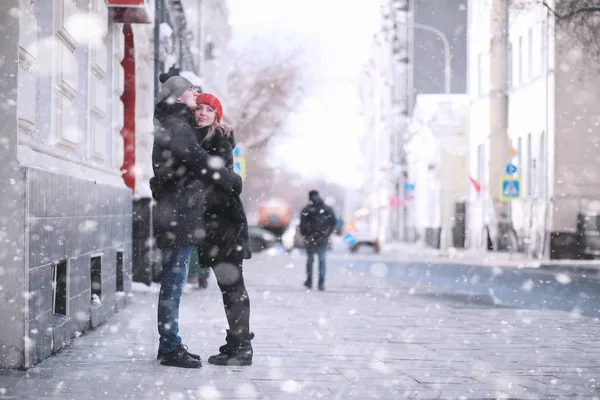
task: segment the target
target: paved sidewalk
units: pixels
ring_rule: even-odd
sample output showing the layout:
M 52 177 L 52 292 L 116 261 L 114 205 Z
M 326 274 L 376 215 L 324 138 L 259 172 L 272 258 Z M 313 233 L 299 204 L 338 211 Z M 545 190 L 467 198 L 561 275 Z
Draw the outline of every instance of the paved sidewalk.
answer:
M 0 399 L 160 399 L 173 400 L 196 399 L 388 399 L 514 398 L 527 399 L 600 398 L 600 321 L 556 311 L 531 311 L 499 308 L 492 305 L 467 305 L 451 293 L 430 294 L 397 280 L 387 280 L 335 267 L 329 269 L 327 292 L 303 290 L 303 257 L 271 256 L 257 255 L 245 269 L 252 304 L 252 327 L 255 334 L 255 364 L 251 367 L 217 367 L 206 364 L 200 371 L 159 366 L 155 358 L 157 341 L 155 322 L 157 293 L 151 291 L 134 293 L 131 305 L 99 328 L 80 337 L 58 354 L 27 372 L 0 372 Z M 225 321 L 220 296 L 212 277 L 209 290 L 188 290 L 182 300 L 181 331 L 186 344 L 205 359 L 222 343 Z
M 396 259 L 403 260 L 418 258 L 422 261 L 441 261 L 449 263 L 456 263 L 474 265 L 481 265 L 500 266 L 524 268 L 539 268 L 555 270 L 566 270 L 574 272 L 579 272 L 597 275 L 600 273 L 600 260 L 533 260 L 523 253 L 515 252 L 497 252 L 480 249 L 459 249 L 451 248 L 444 250 L 436 249 L 417 243 L 390 242 L 382 245 L 382 254 Z

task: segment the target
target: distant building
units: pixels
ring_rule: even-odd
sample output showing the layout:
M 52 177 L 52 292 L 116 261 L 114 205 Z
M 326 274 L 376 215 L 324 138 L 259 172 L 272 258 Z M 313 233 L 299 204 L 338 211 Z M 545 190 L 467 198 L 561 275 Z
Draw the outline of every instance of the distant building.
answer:
M 390 196 L 398 201 L 390 211 L 390 238 L 396 240 L 414 240 L 413 231 L 408 222 L 408 218 L 406 185 L 412 178 L 407 175 L 405 147 L 416 99 L 420 94 L 466 93 L 467 59 L 467 0 L 389 0 L 384 3 L 384 19 L 383 30 L 386 34 L 392 54 L 392 87 L 391 116 L 393 123 L 390 133 L 390 159 L 393 167 L 389 176 L 391 192 Z
M 466 132 L 467 124 L 468 100 L 466 94 L 420 94 L 417 99 L 411 123 L 410 138 L 407 144 L 407 163 L 409 179 L 406 192 L 407 224 L 414 233 L 413 237 L 423 244 L 431 247 L 444 249 L 464 246 L 465 228 L 464 208 L 468 193 L 467 170 L 468 144 Z
M 576 258 L 581 256 L 585 246 L 579 245 L 578 213 L 600 213 L 600 176 L 597 172 L 597 158 L 600 135 L 597 107 L 600 102 L 600 75 L 595 64 L 585 62 L 586 51 L 578 41 L 564 30 L 559 31 L 546 7 L 537 4 L 528 9 L 510 9 L 507 45 L 506 84 L 504 88 L 507 99 L 505 115 L 500 107 L 489 107 L 501 85 L 498 68 L 503 65 L 501 53 L 490 47 L 490 43 L 500 42 L 492 39 L 490 32 L 497 31 L 498 11 L 502 1 L 481 2 L 473 0 L 469 18 L 469 95 L 471 103 L 469 131 L 470 141 L 470 172 L 484 188 L 479 195 L 472 189 L 468 214 L 471 247 L 486 246 L 488 231 L 495 246 L 500 238 L 495 237 L 491 221 L 503 218 L 490 203 L 498 204 L 500 181 L 506 174 L 506 165 L 512 163 L 517 169 L 514 176 L 521 180 L 520 199 L 500 207 L 513 230 L 507 241 L 514 251 L 522 251 L 535 258 Z M 496 128 L 504 117 L 507 125 L 504 131 Z M 600 250 L 600 244 L 592 244 L 591 250 Z M 597 230 L 594 221 L 590 221 L 590 229 Z M 510 147 L 513 154 L 506 154 Z
M 360 85 L 360 92 L 362 107 L 366 123 L 362 147 L 364 151 L 366 165 L 365 170 L 365 182 L 363 190 L 363 208 L 368 211 L 365 218 L 368 222 L 372 232 L 384 243 L 390 236 L 390 202 L 391 190 L 389 177 L 392 166 L 390 156 L 390 139 L 392 130 L 391 111 L 391 54 L 389 45 L 381 35 L 376 35 L 373 40 L 371 55 L 363 70 Z

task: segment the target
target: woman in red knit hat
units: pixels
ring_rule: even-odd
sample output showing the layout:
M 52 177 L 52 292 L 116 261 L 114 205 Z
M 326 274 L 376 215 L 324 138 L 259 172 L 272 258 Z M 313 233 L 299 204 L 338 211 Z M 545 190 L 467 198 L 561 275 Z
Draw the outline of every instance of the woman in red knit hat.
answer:
M 247 218 L 239 194 L 221 189 L 218 185 L 212 185 L 206 193 L 205 229 L 206 235 L 203 245 L 198 247 L 199 261 L 203 267 L 212 267 L 223 297 L 225 311 L 229 326 L 225 345 L 220 347 L 219 354 L 209 358 L 207 362 L 217 365 L 251 365 L 253 354 L 251 342 L 254 336 L 249 327 L 250 306 L 248 294 L 244 283 L 242 267 L 243 260 L 251 257 Z M 203 93 L 197 96 L 197 106 L 194 115 L 198 127 L 196 131 L 197 137 L 202 147 L 213 157 L 208 163 L 223 166 L 233 172 L 233 150 L 235 143 L 233 131 L 221 122 L 223 117 L 223 108 L 217 97 L 208 93 Z

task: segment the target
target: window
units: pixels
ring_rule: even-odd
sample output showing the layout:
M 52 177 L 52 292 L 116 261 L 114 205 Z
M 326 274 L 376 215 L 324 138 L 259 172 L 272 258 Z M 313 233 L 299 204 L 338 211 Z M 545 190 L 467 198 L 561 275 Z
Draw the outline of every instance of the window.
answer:
M 528 72 L 527 76 L 530 81 L 533 76 L 533 30 L 529 28 L 528 35 L 528 42 L 527 47 L 528 55 L 527 68 Z
M 67 315 L 67 261 L 65 260 L 53 265 L 52 276 L 53 301 L 52 306 L 53 314 Z
M 518 174 L 522 176 L 523 175 L 521 171 L 524 165 L 522 155 L 522 139 L 523 138 L 519 137 L 517 143 L 517 150 L 516 148 L 517 156 L 517 161 L 516 165 L 518 168 Z
M 485 78 L 485 54 L 481 52 L 478 56 L 477 63 L 478 63 L 477 68 L 477 92 L 480 96 L 486 93 Z
M 537 193 L 541 196 L 546 196 L 547 174 L 547 161 L 546 154 L 547 150 L 546 135 L 545 131 L 542 131 L 539 142 L 538 161 L 539 159 L 538 178 L 538 188 Z
M 547 71 L 548 65 L 547 67 L 548 55 L 547 56 L 548 49 L 547 26 L 545 19 L 541 24 L 540 45 L 540 57 L 541 63 L 540 61 L 541 70 L 547 75 Z
M 526 194 L 530 197 L 533 193 L 532 180 L 534 163 L 532 147 L 532 135 L 531 133 L 527 135 L 526 162 L 524 173 L 526 175 L 525 180 L 526 178 L 525 186 L 526 184 Z
M 91 296 L 93 301 L 95 296 L 97 296 L 98 300 L 101 300 L 102 292 L 102 279 L 101 268 L 102 270 L 101 264 L 102 264 L 100 256 L 91 258 L 91 266 L 90 270 L 91 278 Z
M 484 144 L 479 144 L 477 150 L 477 180 L 480 185 L 483 186 L 485 178 L 485 149 Z
M 475 0 L 475 1 L 477 5 L 478 14 L 481 15 L 486 11 L 489 9 L 489 0 Z
M 117 272 L 116 281 L 116 291 L 119 292 L 123 292 L 124 290 L 124 281 L 123 258 L 123 251 L 118 251 L 116 255 L 116 274 Z
M 78 93 L 81 78 L 80 74 L 79 61 L 76 55 L 76 50 L 79 44 L 72 31 L 74 27 L 68 24 L 69 18 L 78 14 L 77 2 L 73 0 L 56 0 L 55 5 L 55 19 L 54 66 L 56 81 L 54 85 L 55 111 L 54 119 L 57 144 L 71 151 L 76 150 L 83 138 L 77 125 L 78 121 L 78 114 L 75 101 Z
M 507 57 L 508 61 L 507 70 L 507 80 L 506 85 L 507 88 L 511 88 L 513 85 L 513 53 L 512 44 L 513 43 L 509 42 L 507 52 L 508 52 Z
M 520 84 L 524 81 L 524 77 L 523 60 L 524 51 L 523 46 L 523 37 L 520 37 L 518 41 L 518 57 L 517 61 L 518 79 L 517 77 L 518 82 L 516 83 Z
M 207 41 L 207 42 L 205 46 L 205 59 L 208 60 L 214 60 L 216 57 L 216 49 L 215 44 L 211 41 Z
M 22 0 L 20 3 L 19 18 L 19 68 L 18 73 L 19 89 L 17 95 L 17 99 L 18 129 L 21 134 L 27 135 L 34 130 L 37 123 L 38 112 L 37 87 L 37 78 L 36 67 L 38 55 L 38 41 L 37 34 L 38 28 L 37 15 L 37 5 L 29 0 Z

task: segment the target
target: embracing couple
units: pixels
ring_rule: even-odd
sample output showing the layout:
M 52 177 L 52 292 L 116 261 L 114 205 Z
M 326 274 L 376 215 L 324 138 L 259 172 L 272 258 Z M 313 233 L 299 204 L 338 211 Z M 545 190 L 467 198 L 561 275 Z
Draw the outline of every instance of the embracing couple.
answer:
M 154 230 L 157 246 L 162 252 L 162 281 L 159 295 L 158 314 L 159 347 L 158 356 L 160 364 L 188 368 L 201 368 L 201 357 L 188 351 L 179 334 L 179 303 L 187 278 L 192 251 L 197 248 L 201 266 L 212 268 L 222 294 L 228 326 L 225 345 L 221 346 L 217 355 L 209 357 L 208 362 L 217 365 L 251 365 L 253 354 L 251 342 L 254 336 L 249 330 L 250 305 L 242 270 L 243 260 L 251 257 L 246 216 L 241 202 L 242 178 L 233 171 L 233 150 L 235 142 L 232 130 L 222 123 L 223 111 L 220 101 L 213 95 L 206 93 L 198 94 L 192 83 L 183 77 L 161 74 L 160 99 L 155 109 L 154 119 L 155 131 L 152 157 L 154 176 L 150 183 L 155 204 L 153 216 Z

